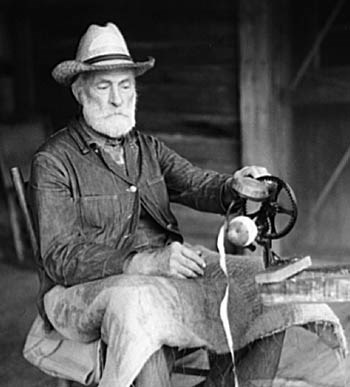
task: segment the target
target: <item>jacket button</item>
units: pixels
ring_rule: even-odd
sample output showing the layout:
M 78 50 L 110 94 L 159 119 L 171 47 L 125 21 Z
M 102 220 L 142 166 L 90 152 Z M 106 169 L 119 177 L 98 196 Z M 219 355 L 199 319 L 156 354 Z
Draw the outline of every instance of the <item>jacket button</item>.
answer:
M 129 192 L 135 193 L 137 191 L 137 187 L 133 185 L 131 185 L 128 189 Z

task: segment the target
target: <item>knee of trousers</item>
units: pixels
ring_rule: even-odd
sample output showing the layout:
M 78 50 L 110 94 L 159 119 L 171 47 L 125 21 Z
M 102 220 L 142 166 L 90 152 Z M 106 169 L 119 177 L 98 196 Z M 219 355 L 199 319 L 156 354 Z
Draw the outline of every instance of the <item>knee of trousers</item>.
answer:
M 140 315 L 144 320 L 154 308 L 157 302 L 157 298 L 154 286 L 146 284 L 145 285 L 135 286 L 116 287 L 108 290 L 108 298 L 106 312 L 118 316 L 118 319 L 122 318 L 126 322 L 132 323 L 135 319 L 140 319 Z
M 108 320 L 109 324 L 123 325 L 129 329 L 135 328 L 147 331 L 152 328 L 152 330 L 162 330 L 168 327 L 167 322 L 175 321 L 174 313 L 179 309 L 176 292 L 170 286 L 169 288 L 165 285 L 145 281 L 137 286 L 122 286 L 109 289 L 108 294 L 108 299 L 105 316 Z

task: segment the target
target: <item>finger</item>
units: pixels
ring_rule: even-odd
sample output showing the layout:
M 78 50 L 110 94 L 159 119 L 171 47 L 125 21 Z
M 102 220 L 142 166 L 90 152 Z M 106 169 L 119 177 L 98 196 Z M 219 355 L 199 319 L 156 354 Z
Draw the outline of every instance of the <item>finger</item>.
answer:
M 243 177 L 247 175 L 247 170 L 248 172 L 250 167 L 246 166 L 238 170 L 233 174 L 234 178 L 239 178 Z
M 188 271 L 188 270 L 195 274 L 196 274 L 196 276 L 200 275 L 201 277 L 204 273 L 204 271 L 202 267 L 196 262 L 185 256 L 182 256 L 178 263 L 179 263 L 180 267 L 186 269 L 186 274 Z
M 261 176 L 270 175 L 270 174 L 266 168 L 264 167 L 259 166 L 255 166 L 253 172 L 253 177 L 256 178 L 260 177 Z
M 246 166 L 238 170 L 234 175 L 234 177 L 250 177 L 257 178 L 264 175 L 270 175 L 270 174 L 265 167 L 259 166 Z
M 253 178 L 257 178 L 261 176 L 268 175 L 270 175 L 265 167 L 257 166 L 253 166 L 251 167 L 250 168 L 249 173 Z
M 184 275 L 179 273 L 174 273 L 172 276 L 172 277 L 180 279 L 186 279 L 188 278 Z
M 180 278 L 194 278 L 199 276 L 199 274 L 197 273 L 189 267 L 186 266 L 185 262 L 186 258 L 182 256 L 172 257 L 170 264 L 170 275 L 171 277 Z
M 234 178 L 239 179 L 250 177 L 251 178 L 255 178 L 256 171 L 254 166 L 246 166 L 242 168 L 234 173 Z
M 180 275 L 181 275 L 185 277 L 186 278 L 195 278 L 199 276 L 200 276 L 200 274 L 188 267 L 181 265 L 178 267 L 177 274 Z
M 182 255 L 191 260 L 195 263 L 201 268 L 205 268 L 206 266 L 205 260 L 204 259 L 201 255 L 201 252 L 190 247 L 183 245 L 181 251 Z
M 179 254 L 174 254 L 171 258 L 169 262 L 170 274 L 172 275 L 180 273 L 181 274 L 185 275 L 187 277 L 193 277 L 202 276 L 204 273 L 203 269 L 198 266 L 195 262 L 187 258 L 183 255 Z

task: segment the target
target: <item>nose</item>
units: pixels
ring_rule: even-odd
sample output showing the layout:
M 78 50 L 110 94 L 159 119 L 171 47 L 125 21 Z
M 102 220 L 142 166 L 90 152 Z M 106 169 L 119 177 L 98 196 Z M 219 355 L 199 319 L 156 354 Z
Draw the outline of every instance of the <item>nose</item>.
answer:
M 115 106 L 119 106 L 121 105 L 123 101 L 120 93 L 118 89 L 118 87 L 116 87 L 113 85 L 110 90 L 109 100 L 111 104 Z

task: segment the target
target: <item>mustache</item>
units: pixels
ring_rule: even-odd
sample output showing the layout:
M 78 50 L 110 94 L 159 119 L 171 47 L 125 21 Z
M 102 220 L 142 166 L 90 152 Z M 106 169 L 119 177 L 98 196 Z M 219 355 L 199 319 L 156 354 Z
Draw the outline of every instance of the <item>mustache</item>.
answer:
M 130 116 L 130 112 L 110 112 L 112 113 L 108 113 L 103 117 L 107 118 L 117 116 L 121 116 L 129 118 Z

